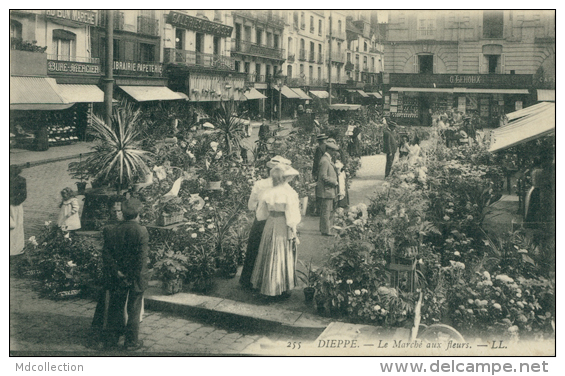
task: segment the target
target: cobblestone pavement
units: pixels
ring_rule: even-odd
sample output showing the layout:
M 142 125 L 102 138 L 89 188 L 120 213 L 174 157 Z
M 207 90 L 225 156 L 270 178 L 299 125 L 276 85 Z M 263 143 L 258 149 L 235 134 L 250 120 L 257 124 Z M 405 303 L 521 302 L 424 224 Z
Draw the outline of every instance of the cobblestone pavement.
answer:
M 75 299 L 63 301 L 55 301 L 39 297 L 31 288 L 32 280 L 10 277 L 10 351 L 18 353 L 41 355 L 116 355 L 116 353 L 97 352 L 87 347 L 90 325 L 95 307 L 95 302 L 87 299 Z M 277 333 L 257 333 L 250 328 L 233 330 L 220 323 L 201 322 L 161 312 L 146 310 L 140 330 L 140 337 L 144 342 L 145 347 L 135 353 L 138 355 L 148 355 L 171 354 L 175 355 L 190 354 L 204 355 L 211 354 L 235 355 L 249 352 L 249 348 L 260 348 L 260 343 L 275 344 L 295 337 Z
M 64 161 L 54 162 L 23 169 L 21 176 L 26 177 L 27 187 L 27 200 L 23 203 L 24 213 L 24 232 L 26 239 L 38 233 L 44 225 L 45 221 L 56 221 L 59 213 L 59 205 L 61 201 L 60 191 L 66 187 L 72 187 L 76 192 L 76 180 L 71 178 L 67 170 L 68 164 L 74 160 L 66 160 Z M 79 196 L 79 201 L 82 205 L 83 196 Z

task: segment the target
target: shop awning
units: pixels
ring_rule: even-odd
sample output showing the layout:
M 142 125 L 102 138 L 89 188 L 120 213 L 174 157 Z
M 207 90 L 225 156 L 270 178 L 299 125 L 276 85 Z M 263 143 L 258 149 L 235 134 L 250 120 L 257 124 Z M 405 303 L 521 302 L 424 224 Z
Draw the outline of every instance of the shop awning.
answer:
M 510 123 L 506 125 L 507 127 L 514 120 L 525 117 L 533 116 L 545 111 L 547 108 L 551 108 L 555 109 L 555 105 L 551 103 L 547 102 L 541 102 L 543 103 L 538 103 L 520 110 L 509 113 L 506 115 Z
M 454 89 L 452 88 L 427 88 L 407 87 L 393 87 L 388 91 L 397 92 L 435 92 L 452 93 Z
M 58 84 L 58 90 L 61 95 L 67 102 L 84 103 L 95 103 L 104 102 L 104 92 L 95 85 L 86 85 L 64 84 Z
M 251 89 L 247 91 L 242 94 L 242 97 L 247 100 L 262 99 L 266 99 L 267 97 L 254 88 L 251 88 Z
M 550 106 L 545 106 L 542 111 L 536 113 L 522 118 L 511 123 L 503 127 L 493 130 L 491 134 L 491 143 L 489 151 L 494 152 L 501 150 L 520 144 L 551 134 L 555 132 L 555 103 L 546 103 Z
M 282 86 L 281 93 L 284 96 L 289 99 L 300 99 L 300 96 L 292 90 L 287 86 L 285 85 L 286 86 Z M 278 92 L 278 89 L 275 85 L 274 87 Z
M 332 110 L 348 111 L 352 111 L 357 110 L 361 108 L 361 105 L 349 104 L 334 104 L 329 106 L 329 109 Z
M 537 100 L 541 102 L 542 101 L 548 101 L 555 102 L 555 90 L 538 89 L 537 92 Z
M 365 97 L 369 97 L 369 95 L 365 92 L 362 90 L 357 90 L 357 91 L 361 96 Z
M 162 86 L 118 86 L 137 101 L 140 102 L 148 101 L 165 100 L 174 100 L 185 99 L 184 97 L 166 87 Z
M 291 90 L 293 91 L 300 96 L 300 99 L 307 100 L 312 100 L 312 98 L 307 95 L 302 89 L 298 88 L 292 88 Z
M 383 98 L 382 97 L 381 93 L 377 92 L 370 92 L 366 94 L 369 94 L 367 95 L 373 96 L 379 99 Z
M 477 88 L 454 88 L 453 91 L 455 93 L 479 94 L 522 94 L 526 95 L 530 92 L 526 89 L 499 89 Z
M 310 94 L 311 94 L 317 97 L 322 99 L 329 98 L 329 93 L 326 91 L 312 91 L 311 89 Z
M 40 77 L 10 77 L 10 110 L 60 110 L 70 108 L 74 103 L 68 101 L 60 94 L 58 86 L 54 78 Z

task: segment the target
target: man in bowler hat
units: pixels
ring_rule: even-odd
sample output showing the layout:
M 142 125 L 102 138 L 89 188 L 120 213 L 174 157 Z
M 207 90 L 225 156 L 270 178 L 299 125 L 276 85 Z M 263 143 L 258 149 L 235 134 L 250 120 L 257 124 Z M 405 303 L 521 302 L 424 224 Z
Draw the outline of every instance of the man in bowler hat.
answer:
M 385 126 L 383 133 L 383 151 L 386 155 L 385 178 L 389 176 L 394 159 L 397 149 L 397 141 L 395 136 L 394 131 L 396 127 L 396 123 L 389 120 Z

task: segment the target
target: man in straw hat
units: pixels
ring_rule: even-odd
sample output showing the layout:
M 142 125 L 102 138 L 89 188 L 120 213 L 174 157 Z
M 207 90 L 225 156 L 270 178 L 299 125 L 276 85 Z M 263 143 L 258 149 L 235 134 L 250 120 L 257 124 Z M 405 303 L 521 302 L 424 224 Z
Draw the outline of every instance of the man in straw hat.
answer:
M 326 150 L 320 160 L 316 191 L 316 196 L 321 199 L 320 214 L 320 230 L 323 236 L 331 236 L 332 218 L 334 198 L 336 198 L 338 186 L 338 178 L 335 167 L 332 161 L 335 160 L 335 154 L 339 149 L 339 147 L 334 139 L 329 138 L 325 141 Z
M 328 138 L 323 132 L 316 137 L 318 144 L 315 150 L 312 171 L 312 178 L 317 180 L 318 176 L 319 166 L 321 157 L 323 156 L 326 151 L 326 147 L 325 143 Z M 321 198 L 316 195 L 316 205 L 315 209 L 317 215 L 320 212 Z
M 146 227 L 139 225 L 139 216 L 144 205 L 137 199 L 131 198 L 122 203 L 122 212 L 125 220 L 114 227 L 106 227 L 103 232 L 104 238 L 103 261 L 103 282 L 105 290 L 109 291 L 108 295 L 96 310 L 92 325 L 94 330 L 101 331 L 101 344 L 106 349 L 113 349 L 117 348 L 120 335 L 125 332 L 124 346 L 126 350 L 137 350 L 143 346 L 143 341 L 138 339 L 143 298 L 143 293 L 147 287 L 149 278 L 147 265 L 149 236 Z M 127 325 L 125 324 L 124 309 L 127 300 Z
M 252 287 L 250 282 L 262 235 L 263 229 L 265 225 L 265 220 L 259 221 L 255 218 L 249 234 L 247 249 L 244 263 L 239 282 L 242 287 L 249 289 Z M 256 211 L 260 194 L 266 190 L 273 187 L 273 182 L 270 176 L 268 178 L 259 180 L 254 184 L 248 201 L 248 209 L 254 212 Z M 291 161 L 281 156 L 275 156 L 267 163 L 267 167 L 271 169 L 278 165 L 291 166 Z

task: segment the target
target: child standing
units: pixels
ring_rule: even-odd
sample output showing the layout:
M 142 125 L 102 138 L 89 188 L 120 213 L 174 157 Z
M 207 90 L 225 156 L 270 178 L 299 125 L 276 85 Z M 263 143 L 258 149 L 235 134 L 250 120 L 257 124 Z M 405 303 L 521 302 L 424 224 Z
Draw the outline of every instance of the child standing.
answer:
M 58 226 L 64 231 L 70 231 L 80 229 L 81 225 L 79 215 L 79 204 L 77 199 L 76 194 L 71 188 L 67 187 L 61 191 L 62 201 L 60 205 L 61 210 L 60 211 L 58 221 Z

